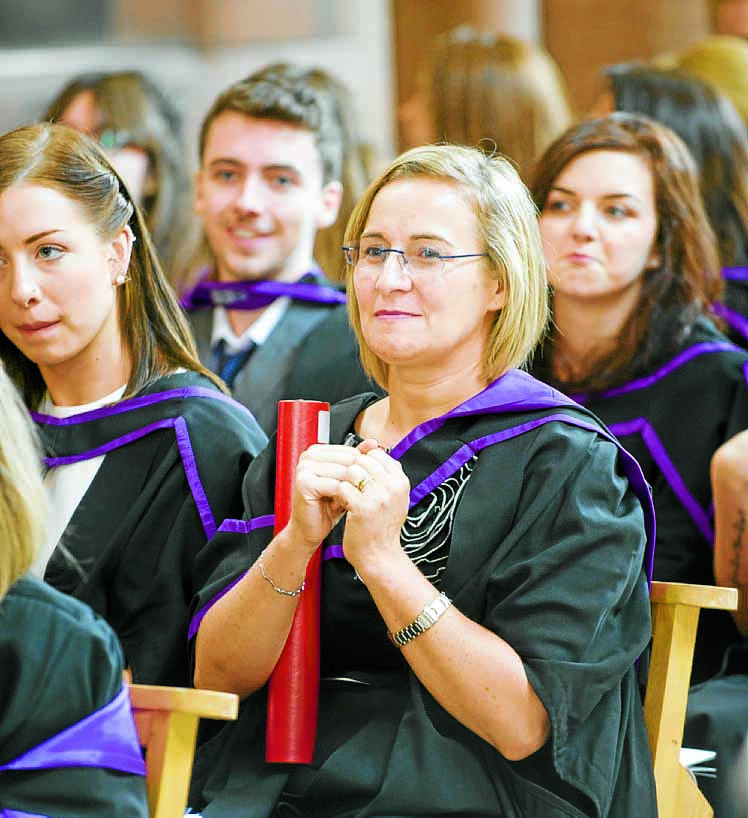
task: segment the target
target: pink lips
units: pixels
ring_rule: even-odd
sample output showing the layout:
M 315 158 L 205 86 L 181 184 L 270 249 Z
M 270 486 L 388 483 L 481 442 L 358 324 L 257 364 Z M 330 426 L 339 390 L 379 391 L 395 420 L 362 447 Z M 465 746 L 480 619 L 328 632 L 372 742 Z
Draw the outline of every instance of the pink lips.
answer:
M 57 325 L 60 321 L 40 321 L 38 322 L 26 323 L 18 327 L 19 331 L 24 334 L 31 335 L 42 331 Z
M 377 318 L 392 319 L 402 319 L 416 317 L 416 314 L 413 313 L 395 310 L 378 310 L 374 313 Z
M 581 253 L 575 253 L 567 254 L 567 258 L 572 262 L 578 264 L 586 264 L 593 263 L 597 260 L 592 256 Z

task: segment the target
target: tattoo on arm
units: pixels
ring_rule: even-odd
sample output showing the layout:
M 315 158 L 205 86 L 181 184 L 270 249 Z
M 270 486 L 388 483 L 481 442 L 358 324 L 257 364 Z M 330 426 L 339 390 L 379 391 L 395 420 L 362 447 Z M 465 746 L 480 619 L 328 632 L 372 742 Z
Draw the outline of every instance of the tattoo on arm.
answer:
M 733 524 L 733 528 L 735 535 L 732 545 L 732 554 L 730 562 L 731 568 L 731 583 L 741 591 L 741 606 L 742 608 L 746 593 L 740 581 L 745 563 L 748 558 L 748 554 L 744 553 L 745 549 L 745 537 L 748 526 L 746 518 L 746 509 L 741 507 L 737 509 L 737 517 Z

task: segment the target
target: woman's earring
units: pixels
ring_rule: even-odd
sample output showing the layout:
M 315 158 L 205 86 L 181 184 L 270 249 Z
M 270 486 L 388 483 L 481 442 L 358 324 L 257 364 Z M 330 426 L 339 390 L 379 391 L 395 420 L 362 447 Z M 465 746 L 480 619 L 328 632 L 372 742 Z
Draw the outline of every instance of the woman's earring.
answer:
M 124 273 L 122 273 L 117 276 L 115 280 L 115 284 L 118 286 L 124 285 L 129 279 L 129 277 Z

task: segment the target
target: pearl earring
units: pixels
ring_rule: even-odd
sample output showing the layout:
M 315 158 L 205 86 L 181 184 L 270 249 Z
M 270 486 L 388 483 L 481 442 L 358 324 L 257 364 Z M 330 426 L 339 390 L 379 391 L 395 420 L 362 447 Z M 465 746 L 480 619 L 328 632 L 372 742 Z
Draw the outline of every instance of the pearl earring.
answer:
M 129 278 L 125 273 L 122 273 L 117 276 L 115 280 L 115 284 L 119 286 L 124 285 L 127 280 L 128 282 Z

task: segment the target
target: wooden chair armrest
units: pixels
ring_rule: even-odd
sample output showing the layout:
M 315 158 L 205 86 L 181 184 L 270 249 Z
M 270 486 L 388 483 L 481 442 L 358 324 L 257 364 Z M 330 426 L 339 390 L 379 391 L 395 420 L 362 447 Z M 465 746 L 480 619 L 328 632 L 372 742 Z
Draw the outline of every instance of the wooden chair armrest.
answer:
M 236 720 L 238 713 L 239 699 L 235 694 L 216 691 L 137 684 L 131 684 L 130 691 L 132 705 L 135 710 L 163 710 L 194 715 L 204 718 L 223 720 Z
M 650 599 L 652 603 L 673 605 L 677 604 L 701 608 L 732 610 L 737 610 L 738 600 L 738 592 L 737 588 L 654 581 L 650 591 Z
M 187 800 L 198 726 L 200 718 L 235 720 L 238 714 L 239 699 L 235 694 L 194 689 L 135 684 L 129 686 L 133 714 L 141 745 L 146 749 L 146 785 L 151 818 L 183 818 Z

